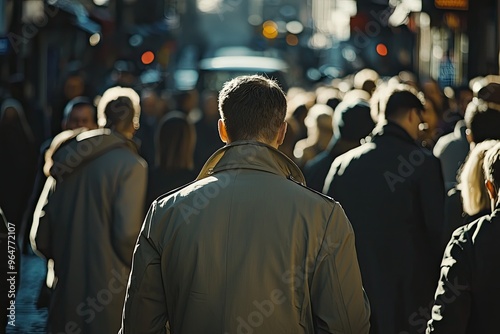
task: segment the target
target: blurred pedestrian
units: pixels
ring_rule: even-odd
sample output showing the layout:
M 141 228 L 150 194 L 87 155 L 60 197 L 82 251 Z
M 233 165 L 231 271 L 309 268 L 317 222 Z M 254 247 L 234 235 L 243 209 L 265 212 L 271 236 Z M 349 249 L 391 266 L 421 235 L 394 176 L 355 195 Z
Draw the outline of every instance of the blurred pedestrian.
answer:
M 287 131 L 284 140 L 282 144 L 278 149 L 286 156 L 293 160 L 294 156 L 293 152 L 296 144 L 298 140 L 297 141 L 298 134 L 300 130 L 300 127 L 296 119 L 292 115 L 288 114 L 285 117 L 285 121 L 287 124 Z
M 218 149 L 224 145 L 220 139 L 218 134 L 217 125 L 219 117 L 217 99 L 217 93 L 212 91 L 205 91 L 202 95 L 201 111 L 203 116 L 195 122 L 196 136 L 196 144 L 194 156 L 195 167 L 195 171 L 199 172 L 208 158 Z
M 425 109 L 422 113 L 422 119 L 423 123 L 421 123 L 419 132 L 418 141 L 422 147 L 424 147 L 432 151 L 432 150 L 443 131 L 439 127 L 440 117 L 432 100 L 426 97 L 425 102 Z
M 157 91 L 150 88 L 146 88 L 141 91 L 141 111 L 140 122 L 141 126 L 135 134 L 134 138 L 140 142 L 139 151 L 140 155 L 144 158 L 150 167 L 155 165 L 156 150 L 154 137 L 161 118 L 169 111 L 165 101 L 161 99 Z
M 193 158 L 196 139 L 196 133 L 194 127 L 187 118 L 185 114 L 177 111 L 172 111 L 163 117 L 159 124 L 156 136 L 157 160 L 157 165 L 150 172 L 148 179 L 148 186 L 146 196 L 146 206 L 149 207 L 154 200 L 161 195 L 190 182 L 195 179 L 197 175 L 194 170 L 194 160 Z
M 473 91 L 467 85 L 464 85 L 453 88 L 454 100 L 456 107 L 452 115 L 451 120 L 456 119 L 457 121 L 464 118 L 465 112 L 468 105 L 472 100 L 474 96 L 473 95 Z
M 444 192 L 439 161 L 427 150 L 416 144 L 424 108 L 423 98 L 408 86 L 399 86 L 390 96 L 385 107 L 385 122 L 378 125 L 368 142 L 340 156 L 334 160 L 325 182 L 324 192 L 331 196 L 341 204 L 354 228 L 361 271 L 372 309 L 371 333 L 421 333 L 429 316 L 429 309 L 425 309 L 432 299 L 435 283 L 438 278 L 438 267 L 443 248 L 442 240 Z
M 97 111 L 91 100 L 86 97 L 78 96 L 69 101 L 65 107 L 61 124 L 62 131 L 73 130 L 80 128 L 88 130 L 92 130 L 97 129 Z M 24 251 L 29 243 L 29 232 L 31 228 L 35 208 L 47 178 L 43 171 L 43 167 L 45 163 L 45 154 L 51 143 L 54 138 L 50 138 L 41 145 L 38 159 L 36 176 L 32 188 L 30 197 L 25 211 L 23 217 L 21 226 L 19 228 L 19 238 L 18 243 L 20 248 Z
M 86 78 L 79 63 L 73 63 L 68 66 L 68 71 L 63 80 L 62 87 L 58 89 L 58 94 L 53 97 L 54 104 L 52 105 L 51 126 L 51 137 L 55 136 L 59 133 L 64 130 L 63 127 L 65 109 L 69 102 L 75 98 L 83 96 L 93 96 L 86 82 Z
M 121 333 L 164 333 L 166 324 L 172 333 L 251 333 L 258 327 L 259 333 L 309 333 L 336 332 L 361 334 L 369 331 L 369 313 L 368 302 L 363 292 L 351 227 L 339 204 L 302 186 L 304 179 L 299 168 L 276 148 L 283 142 L 287 126 L 285 122 L 286 98 L 276 82 L 261 76 L 242 76 L 227 82 L 219 95 L 220 118 L 218 125 L 221 138 L 227 145 L 218 151 L 208 160 L 196 182 L 160 198 L 152 204 L 137 243 L 124 309 Z
M 352 102 L 343 102 L 337 106 L 334 112 L 333 121 L 333 136 L 326 150 L 321 153 L 311 160 L 305 165 L 304 172 L 308 187 L 322 192 L 326 177 L 333 161 L 342 154 L 360 145 L 362 140 L 369 135 L 375 125 L 370 113 L 370 106 L 366 101 L 360 100 L 356 100 Z
M 493 213 L 480 218 L 455 230 L 445 251 L 441 265 L 441 274 L 436 291 L 434 305 L 432 311 L 432 318 L 429 322 L 426 333 L 452 333 L 457 334 L 498 333 L 498 315 L 500 311 L 500 305 L 496 301 L 500 299 L 500 289 L 498 285 L 498 278 L 500 274 L 500 250 L 498 246 L 498 240 L 500 236 L 500 142 L 488 150 L 484 159 L 483 167 L 486 178 L 486 188 L 490 198 L 490 203 Z
M 366 68 L 361 70 L 354 75 L 353 81 L 354 89 L 358 90 L 362 90 L 366 92 L 371 96 L 374 92 L 380 79 L 379 74 L 373 69 Z
M 174 96 L 176 106 L 175 110 L 183 112 L 188 116 L 194 109 L 198 108 L 199 102 L 199 95 L 197 89 L 186 90 L 178 91 Z
M 332 119 L 333 115 L 333 109 L 326 105 L 316 104 L 310 108 L 304 122 L 307 128 L 307 137 L 297 142 L 294 148 L 294 158 L 301 169 L 307 162 L 326 149 L 332 137 L 333 133 Z
M 446 190 L 451 189 L 457 185 L 457 172 L 468 153 L 476 144 L 486 140 L 500 140 L 500 108 L 494 103 L 476 98 L 468 105 L 464 118 L 464 123 L 465 128 L 456 129 L 453 134 L 448 135 L 439 140 L 434 151 L 439 158 L 443 167 L 443 172 Z M 456 126 L 461 126 L 460 121 Z
M 433 149 L 433 154 L 440 160 L 442 169 L 446 192 L 451 189 L 457 184 L 457 173 L 460 167 L 463 163 L 470 149 L 470 145 L 466 138 L 467 127 L 464 120 L 456 122 L 453 132 L 450 133 L 443 136 L 438 139 Z
M 489 196 L 487 190 L 484 186 L 485 178 L 482 167 L 484 158 L 486 151 L 498 142 L 495 140 L 486 140 L 476 145 L 470 152 L 458 176 L 459 182 L 457 186 L 448 192 L 445 202 L 445 232 L 444 236 L 446 241 L 448 240 L 454 230 L 461 226 L 469 223 L 484 215 L 491 213 Z
M 17 226 L 16 233 L 18 234 L 21 221 L 28 202 L 36 171 L 36 161 L 37 157 L 35 141 L 32 131 L 26 120 L 23 109 L 19 101 L 8 97 L 1 105 L 0 110 L 0 204 L 10 222 Z
M 140 108 L 138 95 L 130 88 L 114 87 L 104 93 L 98 105 L 98 124 L 106 128 L 83 132 L 77 129 L 60 148 L 47 151 L 46 169 L 51 172 L 37 206 L 47 203 L 41 212 L 37 211 L 31 235 L 34 249 L 46 258 L 54 261 L 55 277 L 48 318 L 48 332 L 57 333 L 70 331 L 82 333 L 116 333 L 120 326 L 120 317 L 125 293 L 126 281 L 130 270 L 134 245 L 142 223 L 147 179 L 147 164 L 139 155 L 132 138 L 139 125 Z M 47 188 L 51 189 L 49 196 L 45 196 Z M 57 147 L 56 139 L 50 147 Z M 63 133 L 58 137 L 63 138 L 67 133 Z

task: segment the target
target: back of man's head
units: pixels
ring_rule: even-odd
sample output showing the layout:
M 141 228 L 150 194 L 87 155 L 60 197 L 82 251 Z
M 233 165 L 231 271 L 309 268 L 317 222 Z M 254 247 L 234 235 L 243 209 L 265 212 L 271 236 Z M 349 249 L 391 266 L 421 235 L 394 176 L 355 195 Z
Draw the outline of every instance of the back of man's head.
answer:
M 358 142 L 363 138 L 369 135 L 375 126 L 375 123 L 372 118 L 371 114 L 370 105 L 365 100 L 358 100 L 350 102 L 343 102 L 338 105 L 334 112 L 333 124 L 334 130 L 334 137 L 353 142 Z
M 100 99 L 98 106 L 98 123 L 100 127 L 110 128 L 120 133 L 125 134 L 139 128 L 140 106 L 140 99 L 137 93 L 132 88 L 114 87 L 107 90 Z
M 418 96 L 419 95 L 415 90 L 408 86 L 398 86 L 391 94 L 389 98 L 385 107 L 385 118 L 388 120 L 396 121 L 403 117 L 410 111 L 413 109 L 417 109 L 419 111 L 424 111 L 424 105 L 423 98 Z
M 498 192 L 500 189 L 500 142 L 487 151 L 483 163 L 484 174 L 486 180 L 492 182 L 492 183 L 496 189 L 497 195 L 498 197 Z
M 219 95 L 219 112 L 225 124 L 228 136 L 231 141 L 244 140 L 259 140 L 267 142 L 273 141 L 276 137 L 280 127 L 283 123 L 285 118 L 287 106 L 286 98 L 284 93 L 276 81 L 257 75 L 250 76 L 241 76 L 225 83 Z
M 489 139 L 500 140 L 500 106 L 490 102 L 486 102 L 480 99 L 475 98 L 467 107 L 464 118 L 470 139 L 476 144 Z

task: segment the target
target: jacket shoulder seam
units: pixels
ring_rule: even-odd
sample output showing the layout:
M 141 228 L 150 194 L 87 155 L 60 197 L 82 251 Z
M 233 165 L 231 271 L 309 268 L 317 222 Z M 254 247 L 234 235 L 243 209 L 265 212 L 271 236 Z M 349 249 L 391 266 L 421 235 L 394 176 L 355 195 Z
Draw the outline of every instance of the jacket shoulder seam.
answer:
M 308 190 L 320 196 L 324 199 L 328 200 L 328 201 L 333 203 L 336 204 L 336 202 L 333 198 L 318 191 L 309 187 L 306 185 L 294 179 L 293 177 L 289 176 L 288 175 L 287 179 L 297 184 L 303 188 Z

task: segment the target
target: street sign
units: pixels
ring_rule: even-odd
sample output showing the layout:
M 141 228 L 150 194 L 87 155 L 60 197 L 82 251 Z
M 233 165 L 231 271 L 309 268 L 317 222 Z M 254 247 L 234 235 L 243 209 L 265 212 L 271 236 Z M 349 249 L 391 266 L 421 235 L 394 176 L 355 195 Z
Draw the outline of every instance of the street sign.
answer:
M 459 10 L 466 10 L 468 9 L 469 1 L 467 0 L 435 0 L 435 4 L 436 8 L 442 9 Z

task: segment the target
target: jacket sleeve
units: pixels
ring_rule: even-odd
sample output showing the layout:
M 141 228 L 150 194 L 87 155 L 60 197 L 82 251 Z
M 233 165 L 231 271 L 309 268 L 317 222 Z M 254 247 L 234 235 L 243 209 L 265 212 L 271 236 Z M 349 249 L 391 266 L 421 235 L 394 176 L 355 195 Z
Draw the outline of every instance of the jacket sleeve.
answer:
M 49 176 L 46 181 L 36 205 L 33 215 L 33 220 L 30 232 L 30 241 L 33 249 L 36 254 L 47 259 L 52 259 L 51 246 L 51 224 L 50 217 L 51 219 L 50 206 L 51 202 L 49 201 L 50 195 L 54 190 L 56 182 L 52 176 Z
M 428 156 L 425 162 L 422 166 L 422 180 L 418 183 L 420 200 L 424 221 L 433 255 L 436 262 L 436 269 L 439 264 L 440 259 L 449 238 L 449 236 L 444 237 L 444 214 L 445 198 L 444 183 L 441 170 L 441 166 L 439 160 L 433 156 Z
M 464 232 L 465 227 L 461 227 L 455 231 L 445 251 L 441 266 L 441 273 L 436 292 L 434 305 L 432 309 L 431 320 L 429 320 L 426 333 L 450 333 L 457 334 L 466 333 L 472 301 L 471 290 L 471 272 L 470 263 L 467 259 L 468 241 Z
M 122 326 L 119 334 L 141 334 L 145 333 L 154 334 L 163 334 L 167 333 L 166 326 L 168 319 L 167 309 L 161 271 L 161 255 L 158 251 L 152 239 L 148 237 L 156 206 L 156 202 L 154 202 L 149 211 L 142 228 L 133 257 L 132 269 L 130 274 L 128 286 L 122 318 Z
M 354 233 L 352 227 L 340 205 L 336 204 L 331 215 L 318 259 L 311 287 L 311 294 L 313 314 L 316 329 L 316 333 L 346 333 L 361 334 L 369 332 L 370 325 L 369 321 L 370 315 L 369 301 L 362 286 L 362 281 L 355 248 Z
M 119 184 L 113 206 L 112 239 L 113 247 L 122 261 L 129 266 L 131 265 L 131 257 L 140 229 L 140 225 L 144 218 L 144 205 L 147 182 L 147 168 L 142 161 L 134 164 L 127 170 Z

